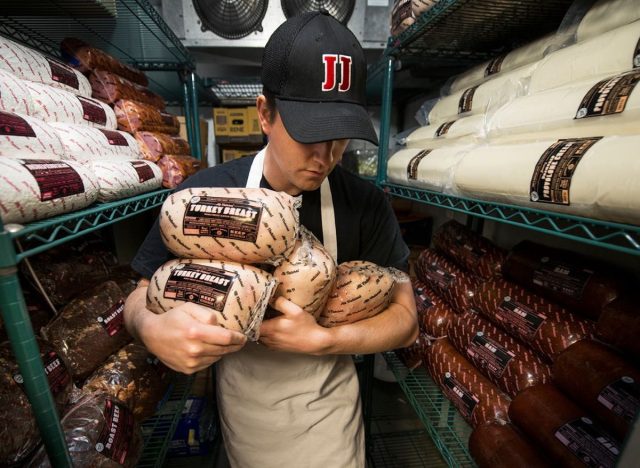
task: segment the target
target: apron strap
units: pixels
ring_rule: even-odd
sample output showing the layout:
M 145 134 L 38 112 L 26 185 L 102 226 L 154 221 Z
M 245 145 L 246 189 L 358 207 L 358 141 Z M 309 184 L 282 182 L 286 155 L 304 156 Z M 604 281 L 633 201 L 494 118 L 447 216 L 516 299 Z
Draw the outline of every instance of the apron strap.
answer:
M 266 147 L 259 152 L 258 152 L 253 161 L 250 169 L 246 185 L 246 188 L 260 188 L 260 183 L 263 175 L 264 159 L 265 155 Z

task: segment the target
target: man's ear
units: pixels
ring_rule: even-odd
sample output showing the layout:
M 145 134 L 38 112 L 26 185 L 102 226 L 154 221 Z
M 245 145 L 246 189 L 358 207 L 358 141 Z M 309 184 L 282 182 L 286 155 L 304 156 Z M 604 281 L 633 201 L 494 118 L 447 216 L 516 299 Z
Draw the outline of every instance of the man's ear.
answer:
M 260 124 L 262 130 L 265 135 L 269 136 L 271 132 L 272 126 L 272 118 L 271 114 L 274 110 L 268 108 L 267 103 L 266 97 L 262 94 L 257 97 L 256 102 L 257 111 Z

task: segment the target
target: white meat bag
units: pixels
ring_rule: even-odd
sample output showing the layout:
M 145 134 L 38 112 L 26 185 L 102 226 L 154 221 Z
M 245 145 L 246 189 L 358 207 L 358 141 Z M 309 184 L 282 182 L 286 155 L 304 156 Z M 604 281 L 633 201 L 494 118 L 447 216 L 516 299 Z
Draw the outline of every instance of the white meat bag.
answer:
M 107 202 L 133 196 L 160 188 L 162 184 L 162 171 L 156 164 L 146 160 L 114 161 L 96 160 L 91 163 L 91 168 L 97 178 L 98 184 L 100 189 L 98 197 L 99 201 Z
M 13 158 L 42 159 L 62 159 L 66 157 L 65 149 L 55 129 L 45 122 L 26 115 L 0 111 L 0 157 Z
M 600 35 L 604 33 L 640 19 L 640 3 L 636 0 L 599 0 L 592 6 L 581 20 L 577 29 L 576 35 L 578 41 L 583 41 Z
M 111 130 L 115 130 L 117 126 L 117 120 L 114 112 L 108 105 L 97 100 L 77 95 L 39 83 L 26 82 L 26 86 L 30 93 L 33 101 L 33 111 L 32 116 L 48 122 L 59 122 L 91 126 Z
M 235 263 L 196 259 L 174 259 L 162 265 L 151 278 L 147 293 L 147 307 L 153 312 L 160 314 L 186 302 L 195 303 L 214 310 L 219 326 L 244 333 L 249 340 L 256 341 L 259 337 L 259 330 L 267 306 L 277 286 L 277 280 L 270 274 L 255 267 Z
M 81 209 L 96 201 L 99 189 L 96 179 L 89 169 L 76 162 L 54 160 L 18 159 L 0 158 L 0 216 L 4 224 L 13 223 L 23 223 L 51 217 L 56 215 Z
M 167 248 L 179 258 L 203 258 L 245 263 L 269 263 L 276 264 L 288 256 L 294 248 L 299 229 L 299 216 L 298 209 L 302 201 L 285 193 L 259 188 L 189 188 L 170 195 L 162 206 L 159 220 L 161 236 Z
M 65 148 L 65 159 L 77 161 L 110 160 L 126 160 L 141 159 L 142 155 L 138 144 L 134 137 L 128 133 L 115 130 L 110 130 L 82 125 L 55 122 L 50 124 L 57 133 Z
M 468 139 L 477 139 L 484 138 L 485 134 L 485 128 L 486 114 L 477 114 L 450 120 L 437 125 L 428 125 L 420 127 L 411 133 L 406 139 L 406 146 L 409 148 L 432 149 L 453 144 L 452 140 L 464 137 L 468 137 Z
M 33 110 L 33 103 L 28 89 L 23 81 L 11 73 L 4 71 L 0 69 L 0 111 L 30 115 Z
M 336 278 L 336 264 L 334 260 L 317 238 L 309 231 L 301 226 L 298 240 L 292 253 L 272 273 L 279 282 L 275 297 L 282 296 L 294 303 L 317 318 L 326 303 Z
M 64 63 L 52 58 L 45 56 L 34 50 L 19 44 L 5 37 L 0 36 L 0 68 L 13 74 L 21 79 L 45 84 L 54 87 L 85 97 L 90 97 L 92 93 L 91 86 L 88 79 L 78 71 Z
M 382 267 L 368 261 L 350 261 L 339 264 L 336 282 L 330 294 L 326 305 L 318 319 L 318 324 L 329 328 L 356 322 L 376 315 L 387 308 L 391 300 L 395 283 L 409 282 L 409 277 L 398 269 Z

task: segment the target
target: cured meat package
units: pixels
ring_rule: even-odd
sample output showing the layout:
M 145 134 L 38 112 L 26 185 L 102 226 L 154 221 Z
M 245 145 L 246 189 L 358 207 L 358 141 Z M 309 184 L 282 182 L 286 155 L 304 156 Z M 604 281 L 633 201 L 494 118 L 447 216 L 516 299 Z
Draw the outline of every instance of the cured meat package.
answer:
M 551 464 L 542 458 L 543 454 L 519 431 L 511 424 L 502 424 L 491 422 L 479 426 L 474 429 L 469 439 L 469 451 L 479 468 L 513 468 L 517 467 L 536 468 L 551 468 Z
M 629 358 L 640 364 L 640 341 L 638 338 L 640 335 L 640 315 L 638 312 L 638 305 L 640 302 L 640 298 L 634 295 L 620 298 L 606 306 L 596 325 L 596 336 L 603 341 L 625 352 Z
M 115 113 L 117 120 L 118 129 L 132 133 L 139 131 L 149 131 L 176 135 L 179 133 L 180 125 L 176 116 L 163 112 L 151 105 L 136 101 L 124 99 L 116 102 L 114 108 Z
M 175 188 L 190 176 L 197 172 L 200 168 L 200 161 L 194 157 L 183 155 L 166 155 L 156 162 L 162 171 L 163 175 L 163 180 L 162 185 L 166 188 Z
M 423 364 L 425 354 L 432 340 L 432 338 L 423 333 L 420 332 L 416 340 L 411 346 L 404 348 L 399 348 L 394 351 L 397 356 L 407 368 L 407 369 L 412 370 Z
M 63 159 L 82 162 L 98 160 L 108 160 L 106 161 L 140 159 L 141 155 L 136 141 L 131 135 L 115 130 L 109 130 L 82 125 L 63 123 L 51 123 L 51 127 L 53 127 L 64 147 Z
M 188 142 L 180 137 L 156 132 L 141 131 L 134 133 L 144 159 L 157 162 L 166 155 L 190 155 L 190 147 Z
M 0 111 L 29 115 L 33 112 L 33 104 L 30 93 L 23 81 L 11 73 L 4 71 L 0 67 Z
M 162 173 L 159 167 L 150 161 L 143 160 L 121 161 L 109 161 L 97 160 L 91 162 L 90 167 L 96 176 L 99 187 L 99 201 L 107 202 L 133 196 L 160 188 L 162 181 Z
M 418 318 L 418 324 L 421 331 L 432 338 L 440 338 L 446 336 L 449 328 L 456 315 L 454 311 L 446 302 L 441 299 L 427 286 L 419 280 L 414 280 L 413 285 L 414 295 L 416 303 Z
M 134 83 L 114 73 L 103 70 L 94 70 L 91 74 L 89 79 L 91 84 L 93 97 L 102 101 L 112 104 L 121 99 L 129 99 L 151 105 L 161 110 L 165 109 L 165 102 L 163 98 L 144 87 Z
M 54 127 L 44 121 L 25 115 L 10 112 L 0 111 L 0 157 L 5 158 L 49 159 L 67 159 L 66 150 Z

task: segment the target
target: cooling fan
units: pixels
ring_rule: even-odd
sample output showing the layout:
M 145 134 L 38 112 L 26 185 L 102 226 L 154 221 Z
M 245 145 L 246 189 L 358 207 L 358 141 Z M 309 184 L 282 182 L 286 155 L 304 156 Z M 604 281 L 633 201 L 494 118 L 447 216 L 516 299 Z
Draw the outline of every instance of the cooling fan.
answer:
M 222 37 L 228 39 L 239 39 L 249 35 L 255 31 L 262 31 L 262 22 L 266 13 L 268 4 L 268 0 L 193 0 L 193 4 L 196 12 L 201 21 L 203 31 L 209 30 Z
M 325 10 L 343 24 L 347 24 L 355 6 L 355 0 L 281 0 L 282 10 L 287 18 L 303 13 L 312 11 Z

